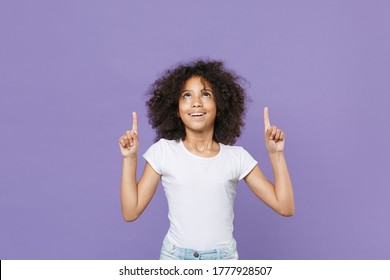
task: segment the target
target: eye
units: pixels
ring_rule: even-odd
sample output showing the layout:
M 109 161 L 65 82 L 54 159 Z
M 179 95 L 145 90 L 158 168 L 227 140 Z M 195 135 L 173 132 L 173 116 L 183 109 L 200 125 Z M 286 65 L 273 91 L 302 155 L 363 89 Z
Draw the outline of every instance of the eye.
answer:
M 184 94 L 183 92 L 182 98 L 187 99 L 191 98 L 191 94 L 189 92 L 185 92 Z
M 212 97 L 211 93 L 207 91 L 203 91 L 202 94 L 203 97 L 210 98 Z

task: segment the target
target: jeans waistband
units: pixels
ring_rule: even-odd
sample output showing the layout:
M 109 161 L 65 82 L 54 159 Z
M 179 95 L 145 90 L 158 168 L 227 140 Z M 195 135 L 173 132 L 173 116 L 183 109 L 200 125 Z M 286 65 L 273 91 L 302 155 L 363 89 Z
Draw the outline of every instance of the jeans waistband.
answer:
M 199 250 L 188 248 L 182 248 L 175 245 L 171 242 L 166 235 L 163 241 L 163 245 L 162 252 L 170 256 L 175 259 L 187 259 L 191 260 L 210 259 L 238 259 L 238 256 L 235 239 L 233 238 L 231 242 L 225 246 L 221 248 L 206 250 Z

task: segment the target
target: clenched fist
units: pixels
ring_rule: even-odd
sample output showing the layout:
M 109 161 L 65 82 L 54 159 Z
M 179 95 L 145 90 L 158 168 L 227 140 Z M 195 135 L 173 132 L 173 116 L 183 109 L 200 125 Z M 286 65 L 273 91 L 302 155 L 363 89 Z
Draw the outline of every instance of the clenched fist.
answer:
M 138 136 L 138 125 L 136 112 L 133 112 L 132 117 L 133 115 L 133 126 L 131 131 L 127 130 L 119 139 L 119 145 L 121 153 L 124 158 L 130 157 L 131 158 L 136 158 L 137 156 L 138 149 L 139 145 Z

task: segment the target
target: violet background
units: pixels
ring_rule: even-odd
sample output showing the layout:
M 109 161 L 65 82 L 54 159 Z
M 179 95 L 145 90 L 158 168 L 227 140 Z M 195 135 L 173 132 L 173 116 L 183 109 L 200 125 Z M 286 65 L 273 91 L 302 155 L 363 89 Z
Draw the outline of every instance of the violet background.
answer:
M 227 67 L 249 80 L 248 92 L 253 100 L 247 111 L 246 126 L 237 145 L 242 145 L 258 160 L 264 173 L 273 180 L 273 174 L 263 140 L 263 106 L 269 106 L 271 123 L 279 126 L 286 131 L 286 156 L 295 190 L 296 214 L 290 218 L 280 217 L 258 200 L 243 182 L 239 184 L 235 207 L 235 234 L 241 259 L 390 259 L 389 120 L 388 113 L 390 81 L 390 5 L 388 1 L 170 1 L 91 1 L 51 1 L 47 0 L 25 1 L 0 1 L 0 259 L 158 259 L 163 238 L 168 228 L 167 205 L 161 185 L 143 215 L 135 223 L 125 223 L 121 216 L 119 196 L 121 157 L 117 142 L 120 135 L 131 126 L 131 111 L 139 112 L 140 155 L 152 144 L 154 133 L 146 120 L 144 92 L 162 71 L 178 63 L 202 57 L 225 60 Z M 140 157 L 138 175 L 142 172 L 144 160 Z M 201 207 L 201 201 L 193 201 L 194 207 Z

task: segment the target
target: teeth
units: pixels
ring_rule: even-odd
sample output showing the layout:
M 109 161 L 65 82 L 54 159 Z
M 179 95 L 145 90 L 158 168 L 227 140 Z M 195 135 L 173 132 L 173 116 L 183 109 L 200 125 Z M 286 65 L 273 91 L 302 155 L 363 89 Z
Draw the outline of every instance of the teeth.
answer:
M 191 116 L 202 116 L 205 114 L 203 113 L 192 113 Z

